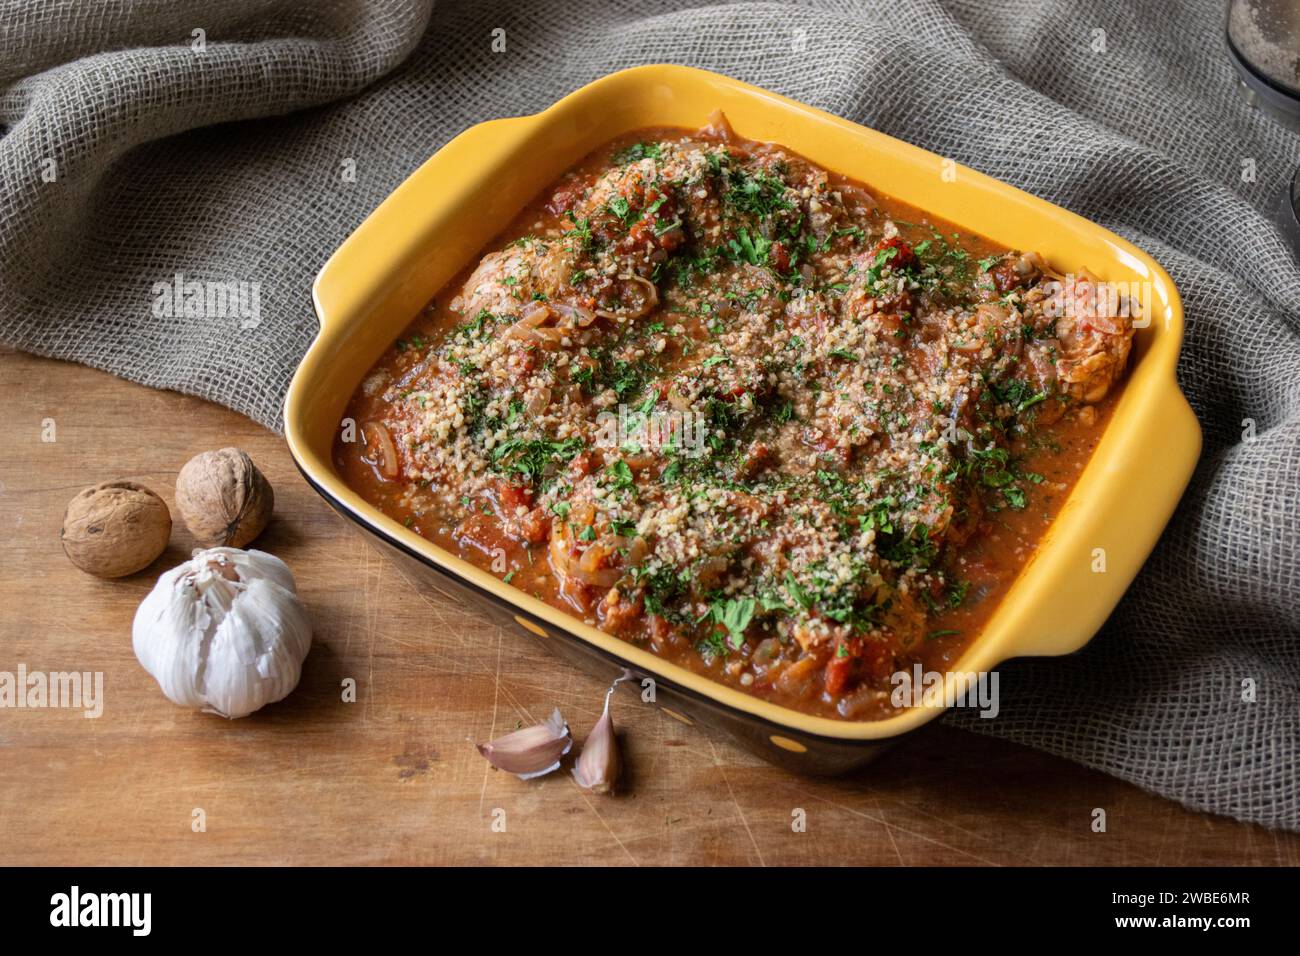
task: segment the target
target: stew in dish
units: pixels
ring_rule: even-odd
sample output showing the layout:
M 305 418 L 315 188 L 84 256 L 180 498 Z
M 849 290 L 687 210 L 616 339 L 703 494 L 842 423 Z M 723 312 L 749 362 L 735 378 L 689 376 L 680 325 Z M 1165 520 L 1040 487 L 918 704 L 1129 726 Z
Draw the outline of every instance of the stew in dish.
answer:
M 599 149 L 547 189 L 470 268 L 451 282 L 376 365 L 352 398 L 335 449 L 336 466 L 363 497 L 435 543 L 605 631 L 726 684 L 807 713 L 862 721 L 890 715 L 890 675 L 918 664 L 941 672 L 976 637 L 1054 517 L 1105 426 L 1128 360 L 1133 330 L 1126 308 L 1088 291 L 1087 273 L 1063 277 L 1033 251 L 1008 251 L 771 144 L 740 140 L 719 114 L 706 130 L 646 129 Z

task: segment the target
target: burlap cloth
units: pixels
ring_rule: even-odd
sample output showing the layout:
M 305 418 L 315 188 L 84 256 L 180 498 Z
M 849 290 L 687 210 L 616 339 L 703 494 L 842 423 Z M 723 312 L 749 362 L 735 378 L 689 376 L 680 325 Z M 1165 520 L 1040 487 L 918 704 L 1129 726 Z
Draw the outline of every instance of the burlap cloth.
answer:
M 1152 253 L 1171 272 L 1185 299 L 1189 330 L 1179 376 L 1205 430 L 1205 451 L 1194 480 L 1160 546 L 1100 636 L 1078 656 L 1006 665 L 998 720 L 955 714 L 952 722 L 1063 755 L 1194 807 L 1279 827 L 1300 828 L 1300 561 L 1300 271 L 1270 218 L 1283 184 L 1300 157 L 1300 139 L 1239 103 L 1223 47 L 1221 2 L 938 0 L 742 4 L 436 2 L 217 0 L 8 0 L 0 14 L 0 340 L 33 352 L 83 362 L 139 382 L 209 397 L 276 429 L 285 385 L 314 332 L 309 283 L 331 250 L 418 164 L 464 127 L 488 118 L 534 112 L 588 81 L 625 66 L 669 60 L 721 71 L 872 126 L 1005 180 L 1102 223 Z M 260 283 L 259 322 L 158 316 L 156 289 L 179 273 L 188 281 Z M 1242 700 L 1245 680 L 1254 680 L 1255 701 Z

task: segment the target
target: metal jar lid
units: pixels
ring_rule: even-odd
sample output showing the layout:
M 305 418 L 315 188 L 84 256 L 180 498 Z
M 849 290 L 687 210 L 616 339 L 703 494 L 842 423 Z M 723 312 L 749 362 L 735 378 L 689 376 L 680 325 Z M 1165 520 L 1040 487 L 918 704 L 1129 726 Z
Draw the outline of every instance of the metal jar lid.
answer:
M 1228 9 L 1226 36 L 1229 55 L 1239 74 L 1241 92 L 1250 103 L 1292 129 L 1300 131 L 1300 4 L 1292 0 L 1231 0 Z

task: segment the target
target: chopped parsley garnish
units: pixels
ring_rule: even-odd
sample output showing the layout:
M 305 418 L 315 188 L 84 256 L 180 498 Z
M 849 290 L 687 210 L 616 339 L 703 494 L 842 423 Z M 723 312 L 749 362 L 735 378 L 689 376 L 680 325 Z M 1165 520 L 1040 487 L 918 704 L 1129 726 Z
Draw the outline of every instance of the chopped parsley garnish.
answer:
M 613 161 L 621 165 L 625 165 L 648 158 L 658 160 L 662 152 L 660 144 L 640 142 L 626 147 L 614 154 Z
M 509 475 L 520 475 L 534 485 L 541 483 L 579 453 L 583 447 L 583 440 L 575 438 L 564 440 L 510 438 L 498 445 L 491 452 L 492 467 L 498 472 Z
M 710 607 L 709 615 L 711 620 L 725 628 L 728 635 L 728 642 L 733 650 L 739 650 L 744 641 L 745 631 L 753 617 L 756 606 L 755 598 L 750 597 L 737 599 L 731 598 L 714 602 Z

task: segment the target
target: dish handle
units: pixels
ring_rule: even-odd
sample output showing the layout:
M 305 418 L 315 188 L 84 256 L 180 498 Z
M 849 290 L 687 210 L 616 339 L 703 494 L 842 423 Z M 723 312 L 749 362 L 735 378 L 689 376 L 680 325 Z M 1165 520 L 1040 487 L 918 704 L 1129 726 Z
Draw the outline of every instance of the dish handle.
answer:
M 436 177 L 411 175 L 380 204 L 333 253 L 317 275 L 311 291 L 322 336 L 376 302 L 395 267 L 400 271 L 419 261 L 427 245 L 427 234 L 446 217 L 454 214 L 479 177 L 483 166 L 509 154 L 532 129 L 535 117 L 515 117 L 488 121 L 469 127 L 448 142 L 419 168 L 437 172 Z M 410 219 L 417 214 L 425 227 L 411 230 Z

